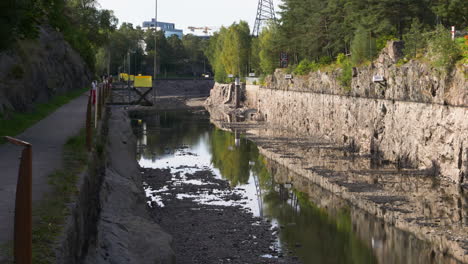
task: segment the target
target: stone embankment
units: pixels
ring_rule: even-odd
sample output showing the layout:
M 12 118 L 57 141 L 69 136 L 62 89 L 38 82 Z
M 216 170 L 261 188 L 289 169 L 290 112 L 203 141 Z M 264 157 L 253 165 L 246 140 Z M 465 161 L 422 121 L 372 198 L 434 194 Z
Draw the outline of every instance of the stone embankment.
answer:
M 80 184 L 80 192 L 72 209 L 72 213 L 67 224 L 63 238 L 57 251 L 57 263 L 155 263 L 164 264 L 175 263 L 175 257 L 172 247 L 172 237 L 162 230 L 160 226 L 153 221 L 146 206 L 146 199 L 142 186 L 142 179 L 140 169 L 136 159 L 136 139 L 131 128 L 130 120 L 127 110 L 120 108 L 114 108 L 107 112 L 108 119 L 103 122 L 102 133 L 97 143 L 97 153 L 90 160 L 90 165 Z
M 295 76 L 287 81 L 282 70 L 267 78 L 265 86 L 246 85 L 242 94 L 243 108 L 236 109 L 232 100 L 232 84 L 216 84 L 205 104 L 210 113 L 213 123 L 224 129 L 241 131 L 258 144 L 260 152 L 266 157 L 279 163 L 295 174 L 307 178 L 309 184 L 316 184 L 397 228 L 411 233 L 421 240 L 429 242 L 432 247 L 427 254 L 432 260 L 451 255 L 460 262 L 468 263 L 468 233 L 465 214 L 467 201 L 465 179 L 468 174 L 468 83 L 466 77 L 468 70 L 468 65 L 459 66 L 447 75 L 422 62 L 412 61 L 400 66 L 395 63 L 399 60 L 398 44 L 391 42 L 378 59 L 368 66 L 354 68 L 351 89 L 343 89 L 338 79 L 342 70 L 312 73 L 307 76 Z M 371 81 L 376 74 L 382 76 L 385 81 L 379 84 Z M 288 176 L 286 180 L 294 182 L 296 178 Z M 454 260 L 443 263 L 459 263 Z
M 41 26 L 39 29 L 39 37 L 35 40 L 20 40 L 14 45 L 14 49 L 0 52 L 0 114 L 11 111 L 29 111 L 38 103 L 46 103 L 52 96 L 62 94 L 77 89 L 81 89 L 90 85 L 92 74 L 85 62 L 80 56 L 65 40 L 61 34 L 48 26 Z
M 396 65 L 401 56 L 399 42 L 390 42 L 376 61 L 368 66 L 354 68 L 351 89 L 344 89 L 339 82 L 340 69 L 328 72 L 317 71 L 306 76 L 296 76 L 287 81 L 284 71 L 278 70 L 266 80 L 266 85 L 261 87 L 249 85 L 245 88 L 245 107 L 258 110 L 260 118 L 266 120 L 270 126 L 286 128 L 296 135 L 320 135 L 336 143 L 349 146 L 362 154 L 372 154 L 376 163 L 394 162 L 403 168 L 415 168 L 429 170 L 454 182 L 463 184 L 468 173 L 468 82 L 466 77 L 468 73 L 468 65 L 457 66 L 450 73 L 445 73 L 425 63 L 413 60 L 403 65 Z M 208 106 L 224 105 L 232 89 L 228 85 L 216 84 L 207 102 Z M 384 78 L 384 82 L 374 83 L 372 78 L 377 75 Z

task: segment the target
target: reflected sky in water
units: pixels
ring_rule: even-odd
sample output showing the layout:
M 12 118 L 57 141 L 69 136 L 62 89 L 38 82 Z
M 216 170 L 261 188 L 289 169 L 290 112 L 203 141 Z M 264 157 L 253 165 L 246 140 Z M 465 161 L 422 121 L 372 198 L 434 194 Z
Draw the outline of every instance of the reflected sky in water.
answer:
M 363 212 L 352 208 L 345 202 L 318 187 L 302 181 L 288 182 L 289 172 L 283 167 L 261 156 L 256 145 L 239 134 L 223 131 L 210 124 L 207 113 L 192 114 L 187 112 L 163 112 L 157 115 L 135 117 L 142 122 L 133 121 L 138 140 L 138 160 L 141 166 L 147 168 L 169 168 L 173 171 L 193 172 L 200 169 L 211 169 L 217 177 L 228 180 L 234 189 L 245 192 L 246 198 L 244 206 L 250 209 L 255 216 L 261 216 L 270 220 L 274 227 L 271 232 L 278 232 L 278 241 L 272 243 L 277 243 L 285 254 L 294 254 L 304 263 L 403 263 L 436 263 L 427 258 L 431 252 L 424 252 L 428 245 L 394 229 L 390 229 Z M 410 240 L 411 244 L 409 248 L 405 244 Z

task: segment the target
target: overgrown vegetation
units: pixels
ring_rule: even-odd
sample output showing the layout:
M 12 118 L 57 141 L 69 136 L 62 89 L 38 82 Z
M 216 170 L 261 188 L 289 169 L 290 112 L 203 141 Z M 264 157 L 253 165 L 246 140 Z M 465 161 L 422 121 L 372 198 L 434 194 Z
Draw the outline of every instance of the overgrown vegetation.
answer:
M 70 138 L 64 146 L 63 168 L 55 172 L 49 176 L 49 183 L 52 189 L 41 202 L 38 207 L 33 208 L 33 215 L 34 219 L 33 228 L 33 263 L 43 264 L 55 262 L 55 256 L 54 249 L 56 240 L 63 230 L 66 218 L 70 214 L 68 205 L 72 200 L 73 196 L 77 194 L 78 190 L 77 185 L 79 174 L 83 172 L 87 164 L 88 156 L 85 142 L 86 134 L 85 129 L 82 129 L 77 136 Z
M 52 98 L 52 100 L 44 104 L 40 104 L 36 106 L 33 112 L 21 113 L 17 112 L 4 114 L 4 116 L 0 116 L 0 144 L 4 143 L 5 141 L 3 137 L 6 136 L 15 136 L 19 134 L 29 127 L 33 125 L 53 112 L 61 106 L 69 102 L 73 99 L 83 94 L 83 93 L 89 89 L 80 89 L 82 90 L 77 90 L 64 95 L 59 95 Z
M 109 35 L 115 28 L 117 24 L 117 20 L 114 16 L 112 11 L 97 9 L 98 4 L 97 0 L 2 0 L 0 3 L 0 33 L 2 37 L 0 40 L 0 50 L 14 46 L 15 42 L 22 39 L 34 39 L 38 37 L 38 26 L 43 25 L 49 25 L 62 33 L 65 38 L 87 63 L 89 67 L 93 70 L 95 65 L 95 55 L 99 47 L 106 45 L 109 40 Z

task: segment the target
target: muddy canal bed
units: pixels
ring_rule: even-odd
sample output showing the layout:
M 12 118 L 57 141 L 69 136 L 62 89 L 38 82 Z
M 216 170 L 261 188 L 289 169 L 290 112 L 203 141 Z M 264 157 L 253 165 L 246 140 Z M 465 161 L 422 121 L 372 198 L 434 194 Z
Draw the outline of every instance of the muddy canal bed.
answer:
M 149 210 L 158 224 L 174 237 L 174 248 L 178 263 L 380 263 L 385 264 L 408 263 L 459 263 L 436 248 L 445 248 L 443 243 L 432 245 L 377 218 L 284 166 L 283 159 L 292 159 L 296 166 L 333 173 L 343 167 L 348 168 L 333 175 L 335 180 L 340 175 L 345 175 L 351 180 L 357 172 L 356 166 L 367 164 L 366 160 L 338 156 L 343 150 L 334 148 L 322 142 L 313 142 L 307 138 L 293 141 L 281 134 L 269 136 L 265 130 L 260 131 L 263 137 L 248 140 L 258 134 L 241 129 L 223 130 L 211 124 L 209 115 L 204 111 L 194 112 L 168 111 L 133 117 L 134 127 L 138 140 L 137 159 L 141 167 Z M 359 185 L 346 183 L 357 191 L 368 193 L 371 198 L 380 190 L 370 189 L 366 186 L 380 186 L 396 177 L 387 170 L 375 168 L 367 172 L 368 177 L 378 177 L 378 181 L 359 181 Z M 267 149 L 282 157 L 274 159 L 262 154 Z M 299 150 L 289 150 L 296 145 L 308 151 L 303 153 Z
M 174 237 L 174 248 L 177 258 L 177 263 L 298 263 L 296 257 L 286 255 L 275 246 L 277 228 L 272 227 L 271 223 L 253 215 L 249 210 L 241 205 L 245 203 L 246 197 L 242 195 L 242 190 L 231 188 L 228 181 L 217 179 L 211 170 L 195 167 L 188 168 L 197 172 L 191 173 L 185 173 L 187 166 L 167 169 L 142 169 L 147 195 L 153 199 L 148 204 L 155 210 L 151 210 L 154 219 L 168 232 Z M 177 172 L 171 174 L 171 170 Z

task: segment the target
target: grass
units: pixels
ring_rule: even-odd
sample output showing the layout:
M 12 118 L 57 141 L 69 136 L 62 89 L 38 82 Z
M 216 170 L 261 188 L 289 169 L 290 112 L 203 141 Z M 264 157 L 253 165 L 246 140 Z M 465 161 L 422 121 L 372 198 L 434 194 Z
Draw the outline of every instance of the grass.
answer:
M 55 258 L 54 248 L 57 239 L 63 229 L 64 224 L 69 213 L 69 207 L 67 206 L 78 192 L 77 182 L 79 178 L 79 174 L 83 172 L 87 165 L 88 157 L 88 153 L 86 147 L 86 134 L 85 129 L 82 129 L 77 136 L 71 137 L 64 146 L 64 165 L 62 169 L 56 171 L 49 176 L 49 183 L 52 188 L 52 190 L 38 206 L 33 209 L 33 216 L 34 220 L 33 229 L 33 263 L 55 263 Z
M 79 134 L 69 139 L 64 146 L 64 164 L 62 169 L 56 171 L 50 175 L 48 180 L 51 187 L 51 192 L 47 194 L 41 202 L 33 205 L 33 228 L 32 232 L 33 238 L 32 243 L 32 249 L 33 263 L 38 264 L 55 263 L 55 255 L 54 250 L 57 240 L 63 229 L 67 217 L 70 213 L 68 206 L 67 206 L 78 192 L 77 182 L 79 178 L 79 174 L 83 172 L 87 165 L 88 157 L 85 140 L 86 138 L 85 129 L 82 129 Z M 13 263 L 12 258 L 13 252 L 11 243 L 0 246 L 0 253 L 9 257 L 7 261 L 2 263 Z
M 61 95 L 53 97 L 52 100 L 47 103 L 36 105 L 34 112 L 22 113 L 18 113 L 14 112 L 8 113 L 3 116 L 0 115 L 0 144 L 5 143 L 4 136 L 15 136 L 21 133 L 28 128 L 44 118 L 53 112 L 60 107 L 81 95 L 89 88 L 85 88 L 79 90 L 73 91 L 64 95 Z

